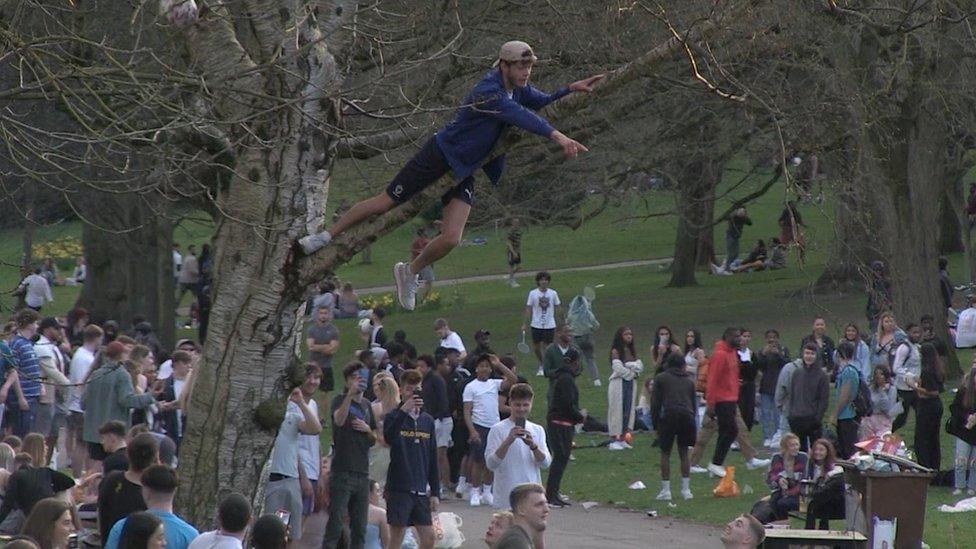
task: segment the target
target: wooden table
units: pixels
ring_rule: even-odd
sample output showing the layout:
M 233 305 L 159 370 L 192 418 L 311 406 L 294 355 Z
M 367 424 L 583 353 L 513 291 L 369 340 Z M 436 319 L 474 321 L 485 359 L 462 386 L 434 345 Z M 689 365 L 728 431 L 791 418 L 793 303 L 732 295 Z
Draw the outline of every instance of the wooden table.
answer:
M 857 532 L 853 532 L 830 530 L 782 529 L 774 528 L 766 530 L 766 538 L 761 547 L 772 549 L 776 548 L 785 549 L 796 546 L 814 546 L 825 545 L 836 547 L 855 549 L 867 549 L 867 537 Z

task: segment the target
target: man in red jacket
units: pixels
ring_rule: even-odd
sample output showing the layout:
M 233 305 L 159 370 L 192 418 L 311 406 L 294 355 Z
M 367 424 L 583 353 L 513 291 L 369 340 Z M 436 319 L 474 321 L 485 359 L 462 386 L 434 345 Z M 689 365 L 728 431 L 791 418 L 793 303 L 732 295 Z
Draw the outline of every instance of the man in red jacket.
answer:
M 706 396 L 707 410 L 708 416 L 716 419 L 718 426 L 718 438 L 712 461 L 707 468 L 712 474 L 723 478 L 727 472 L 722 465 L 732 444 L 738 433 L 736 422 L 736 414 L 739 391 L 739 360 L 737 350 L 739 346 L 741 333 L 739 328 L 726 328 L 721 341 L 716 344 L 712 357 L 709 361 Z

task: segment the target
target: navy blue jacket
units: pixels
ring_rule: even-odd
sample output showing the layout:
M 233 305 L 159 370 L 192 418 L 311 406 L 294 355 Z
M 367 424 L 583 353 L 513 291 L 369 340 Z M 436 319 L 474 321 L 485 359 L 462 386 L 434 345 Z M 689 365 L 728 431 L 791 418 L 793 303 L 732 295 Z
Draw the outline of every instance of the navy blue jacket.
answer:
M 506 127 L 512 125 L 547 138 L 554 129 L 546 120 L 534 112 L 570 93 L 568 87 L 561 88 L 551 95 L 530 86 L 513 88 L 511 98 L 503 83 L 500 70 L 493 69 L 473 88 L 457 111 L 455 119 L 434 136 L 453 173 L 454 179 L 460 181 L 473 174 L 478 165 L 486 158 Z M 504 168 L 504 156 L 499 156 L 482 167 L 492 183 L 497 183 Z
M 427 494 L 429 484 L 429 495 L 438 496 L 440 489 L 436 450 L 434 419 L 427 412 L 422 412 L 416 420 L 406 413 L 397 408 L 387 414 L 384 420 L 384 439 L 390 447 L 390 463 L 387 476 L 386 489 L 392 492 L 402 492 L 420 494 Z

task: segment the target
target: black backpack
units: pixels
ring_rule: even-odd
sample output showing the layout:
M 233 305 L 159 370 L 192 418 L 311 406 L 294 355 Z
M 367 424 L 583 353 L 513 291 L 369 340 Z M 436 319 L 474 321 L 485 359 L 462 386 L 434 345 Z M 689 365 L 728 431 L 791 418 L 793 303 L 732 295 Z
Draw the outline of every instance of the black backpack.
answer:
M 870 390 L 868 385 L 858 371 L 858 388 L 853 400 L 853 405 L 856 417 L 859 418 L 871 416 L 873 413 L 873 407 L 871 399 Z M 850 365 L 846 367 L 854 367 Z

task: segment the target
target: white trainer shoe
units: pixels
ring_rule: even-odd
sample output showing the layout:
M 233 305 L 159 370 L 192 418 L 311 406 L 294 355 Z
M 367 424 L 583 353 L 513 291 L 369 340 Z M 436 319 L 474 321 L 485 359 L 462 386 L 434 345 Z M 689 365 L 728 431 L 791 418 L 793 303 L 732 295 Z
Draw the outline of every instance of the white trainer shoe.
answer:
M 479 487 L 478 489 L 473 488 L 470 491 L 471 493 L 469 502 L 470 506 L 475 507 L 482 505 L 481 495 L 481 491 Z
M 719 465 L 712 464 L 710 463 L 706 468 L 709 473 L 718 477 L 722 478 L 726 476 L 726 472 L 725 468 Z
M 397 289 L 397 296 L 399 304 L 407 311 L 413 311 L 416 306 L 416 293 L 419 286 L 417 275 L 410 274 L 409 264 L 401 262 L 394 265 L 394 277 Z
M 682 498 L 686 500 L 690 500 L 693 499 L 693 495 L 690 489 L 682 489 L 681 492 Z
M 671 492 L 669 488 L 662 488 L 660 492 L 657 495 L 655 499 L 659 501 L 671 501 L 672 497 Z
M 298 242 L 304 254 L 310 255 L 324 247 L 331 241 L 332 237 L 327 231 L 320 232 L 322 233 L 313 234 L 300 238 Z
M 693 473 L 700 474 L 707 473 L 709 469 L 694 465 L 690 467 L 690 472 Z
M 596 387 L 601 387 L 602 385 L 602 383 L 600 379 L 597 379 L 593 380 L 593 385 Z
M 753 457 L 751 460 L 746 461 L 746 465 L 747 469 L 751 470 L 768 467 L 771 462 L 771 459 L 762 459 Z

